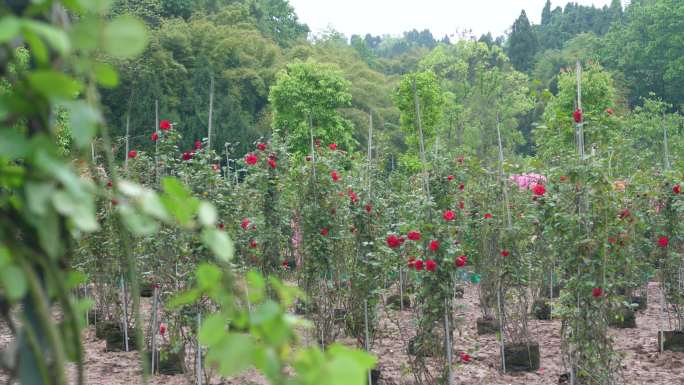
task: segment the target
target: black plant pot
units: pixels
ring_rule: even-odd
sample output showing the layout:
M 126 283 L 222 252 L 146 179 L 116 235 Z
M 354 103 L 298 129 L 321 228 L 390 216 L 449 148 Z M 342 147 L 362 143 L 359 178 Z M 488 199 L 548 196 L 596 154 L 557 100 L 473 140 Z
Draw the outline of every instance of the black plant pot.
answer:
M 665 350 L 677 352 L 684 352 L 684 331 L 663 331 L 663 349 Z M 661 333 L 658 333 L 658 345 L 660 348 L 661 342 Z
M 125 351 L 125 336 L 121 325 L 116 324 L 116 327 L 110 328 L 108 333 L 104 337 L 106 344 L 106 351 L 110 352 L 119 351 Z M 137 350 L 136 348 L 135 329 L 129 327 L 128 332 L 128 350 L 131 351 Z
M 316 304 L 314 303 L 309 303 L 299 300 L 295 302 L 295 306 L 294 308 L 295 314 L 300 315 L 304 315 L 313 313 L 317 312 L 318 308 Z
M 158 369 L 160 374 L 169 375 L 173 375 L 185 373 L 184 356 L 179 352 L 177 353 L 167 352 L 160 355 L 159 365 Z
M 371 369 L 371 384 L 369 385 L 378 385 L 381 377 L 381 374 L 380 369 Z
M 571 378 L 570 373 L 564 373 L 559 376 L 559 379 L 558 384 L 561 385 L 570 385 L 571 381 Z M 575 383 L 578 385 L 582 385 L 588 382 L 585 379 L 581 377 L 576 379 Z
M 335 323 L 339 324 L 340 323 L 344 323 L 345 320 L 347 315 L 347 310 L 342 308 L 336 308 L 338 309 L 334 309 L 334 319 Z
M 500 326 L 498 321 L 491 317 L 486 318 L 478 318 L 476 321 L 477 327 L 477 331 L 478 335 L 495 334 L 499 332 Z
M 620 329 L 631 328 L 636 328 L 636 316 L 635 311 L 627 308 L 622 308 L 610 316 L 609 322 L 609 326 Z
M 409 340 L 408 349 L 408 354 L 413 356 L 420 357 L 434 357 L 438 355 L 443 345 L 433 336 L 421 339 L 420 341 L 416 336 Z
M 532 309 L 537 319 L 542 320 L 551 320 L 551 306 L 548 299 L 539 299 L 534 302 Z
M 120 329 L 120 324 L 118 323 L 107 320 L 98 320 L 95 330 L 95 335 L 97 339 L 105 339 L 106 336 L 112 333 L 112 331 L 116 329 Z
M 400 294 L 395 294 L 389 296 L 386 301 L 386 305 L 393 310 L 401 310 L 401 302 L 402 302 Z M 409 296 L 404 292 L 403 301 L 403 308 L 408 310 L 411 306 L 411 302 Z
M 538 370 L 540 366 L 540 358 L 539 343 L 531 343 L 529 344 L 505 344 L 504 349 L 506 369 L 506 372 L 529 372 Z
M 140 296 L 146 298 L 150 298 L 152 297 L 154 292 L 154 287 L 153 289 L 152 285 L 146 284 L 144 285 L 142 285 L 140 289 Z
M 460 299 L 461 299 L 464 297 L 465 291 L 464 287 L 460 286 L 457 286 L 454 291 L 455 293 L 455 298 Z
M 553 293 L 551 293 L 551 291 L 548 282 L 547 284 L 542 286 L 540 294 L 541 297 L 550 298 L 559 298 L 560 294 L 560 292 L 562 288 L 560 284 L 557 284 L 553 286 Z M 553 294 L 552 296 L 550 295 Z
M 637 311 L 641 311 L 646 309 L 648 301 L 647 300 L 647 296 L 643 295 L 644 296 L 637 295 L 633 295 L 630 300 L 631 305 L 632 304 L 636 304 L 637 305 L 635 309 Z

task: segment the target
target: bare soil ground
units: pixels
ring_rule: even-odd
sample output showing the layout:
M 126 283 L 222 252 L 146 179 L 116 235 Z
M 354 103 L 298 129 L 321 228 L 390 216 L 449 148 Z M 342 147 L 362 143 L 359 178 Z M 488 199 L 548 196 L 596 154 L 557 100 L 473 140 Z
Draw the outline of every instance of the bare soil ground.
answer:
M 464 298 L 460 300 L 456 316 L 462 318 L 454 338 L 454 365 L 455 383 L 461 385 L 545 385 L 558 384 L 559 375 L 565 371 L 562 365 L 560 353 L 560 320 L 543 321 L 531 320 L 530 330 L 534 340 L 540 343 L 541 353 L 541 367 L 536 373 L 500 374 L 499 346 L 494 335 L 478 336 L 475 323 L 480 314 L 477 304 L 476 287 L 467 286 Z M 622 377 L 625 385 L 684 385 L 684 353 L 658 352 L 657 339 L 659 321 L 658 288 L 657 283 L 651 283 L 648 288 L 649 300 L 648 309 L 637 313 L 637 329 L 611 329 L 616 348 L 624 357 L 622 363 Z M 380 312 L 380 324 L 372 352 L 378 356 L 381 373 L 380 385 L 410 385 L 415 383 L 409 368 L 405 342 L 414 329 L 411 313 L 390 311 L 383 308 Z M 94 337 L 94 327 L 83 332 L 86 351 L 85 368 L 87 383 L 94 385 L 129 385 L 141 383 L 137 352 L 105 352 L 105 342 Z M 226 379 L 212 378 L 211 384 L 229 384 L 234 385 L 265 384 L 263 378 L 251 370 L 238 378 Z M 195 383 L 190 375 L 156 376 L 150 379 L 151 385 L 182 385 Z M 6 326 L 0 324 L 0 349 L 12 342 Z M 469 363 L 456 362 L 460 351 L 468 352 L 474 359 Z M 7 382 L 6 376 L 0 373 L 0 381 Z M 353 344 L 352 340 L 342 340 L 343 343 Z

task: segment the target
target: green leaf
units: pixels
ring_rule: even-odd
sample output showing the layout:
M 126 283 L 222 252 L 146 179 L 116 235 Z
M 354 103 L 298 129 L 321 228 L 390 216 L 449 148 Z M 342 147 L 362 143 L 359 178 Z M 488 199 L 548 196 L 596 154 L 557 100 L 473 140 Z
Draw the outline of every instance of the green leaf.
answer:
M 60 55 L 65 56 L 68 54 L 71 48 L 70 41 L 64 30 L 55 27 L 49 24 L 32 20 L 23 20 L 23 25 L 25 29 L 34 33 L 39 36 L 45 41 L 47 42 L 50 47 L 57 51 Z
M 2 136 L 2 140 L 0 140 L 0 157 L 3 157 L 11 159 L 21 158 L 27 155 L 30 149 L 30 145 L 24 136 L 24 135 L 14 130 L 3 128 Z
M 103 45 L 106 52 L 113 56 L 120 58 L 129 58 L 134 57 L 143 52 L 147 44 L 147 31 L 145 25 L 137 18 L 130 16 L 120 16 L 110 22 L 105 26 L 103 39 L 104 39 Z
M 173 297 L 167 302 L 166 307 L 170 309 L 176 309 L 182 306 L 191 304 L 195 302 L 201 295 L 200 290 L 196 289 L 191 289 L 191 290 L 181 293 Z
M 162 180 L 162 187 L 166 194 L 161 199 L 167 211 L 182 225 L 186 227 L 191 227 L 193 222 L 193 218 L 197 209 L 199 202 L 196 198 L 192 197 L 183 184 L 174 178 L 167 177 Z
M 63 100 L 73 99 L 81 91 L 82 87 L 81 83 L 62 73 L 51 70 L 39 70 L 28 74 L 27 78 L 31 86 L 46 97 L 52 99 Z
M 221 376 L 232 376 L 248 368 L 253 363 L 255 348 L 255 342 L 250 336 L 242 334 L 229 334 L 222 339 L 220 344 L 209 350 L 207 356 L 208 363 L 218 365 Z
M 70 218 L 80 230 L 88 232 L 96 231 L 99 227 L 95 216 L 95 212 L 93 202 L 89 199 L 84 200 L 70 192 L 62 190 L 57 192 L 52 195 L 52 202 L 56 210 L 61 214 Z
M 199 340 L 201 344 L 210 347 L 214 346 L 222 340 L 220 339 L 226 335 L 226 322 L 221 314 L 213 314 L 206 318 L 202 323 L 198 336 Z
M 24 297 L 27 291 L 28 285 L 23 271 L 15 265 L 11 265 L 0 269 L 0 281 L 5 290 L 5 294 L 10 301 L 17 301 Z
M 213 288 L 220 284 L 220 281 L 222 277 L 222 272 L 217 266 L 206 263 L 204 263 L 197 268 L 196 276 L 197 280 L 198 289 L 205 291 Z
M 213 205 L 204 201 L 200 203 L 198 211 L 198 215 L 200 222 L 203 226 L 214 226 L 217 220 L 217 214 L 216 210 Z
M 153 235 L 157 231 L 159 227 L 157 222 L 145 215 L 139 212 L 129 205 L 119 205 L 118 210 L 126 227 L 137 236 Z
M 234 247 L 232 242 L 226 233 L 215 228 L 205 228 L 202 232 L 202 239 L 204 243 L 216 256 L 220 261 L 227 262 L 232 259 L 234 252 Z
M 333 345 L 329 348 L 328 353 L 330 360 L 325 367 L 320 385 L 362 385 L 366 384 L 367 378 L 367 372 L 375 365 L 376 359 L 372 356 L 362 351 L 350 349 L 339 345 Z
M 4 16 L 0 21 L 0 43 L 6 43 L 10 41 L 16 37 L 20 33 L 20 29 L 21 25 L 20 20 L 13 16 Z
M 110 65 L 106 63 L 96 63 L 94 67 L 94 72 L 98 83 L 104 87 L 109 88 L 113 88 L 117 86 L 119 82 L 118 75 L 115 69 Z
M 25 188 L 27 202 L 29 210 L 37 215 L 41 216 L 46 214 L 53 194 L 55 191 L 55 186 L 50 183 L 27 182 Z
M 82 148 L 90 144 L 98 130 L 98 126 L 102 123 L 102 117 L 99 111 L 84 101 L 75 101 L 63 103 L 64 107 L 67 109 L 69 118 L 69 126 L 71 130 L 71 135 L 75 143 L 78 147 Z
M 253 303 L 260 302 L 264 298 L 266 290 L 266 284 L 264 278 L 258 272 L 254 271 L 249 271 L 246 276 L 246 279 L 249 290 L 249 301 Z

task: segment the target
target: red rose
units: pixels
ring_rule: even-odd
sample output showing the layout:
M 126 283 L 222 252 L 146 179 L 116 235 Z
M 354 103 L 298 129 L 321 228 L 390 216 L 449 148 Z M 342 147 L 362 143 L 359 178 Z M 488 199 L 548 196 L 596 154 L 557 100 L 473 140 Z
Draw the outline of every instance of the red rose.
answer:
M 202 145 L 202 142 L 200 140 L 196 140 L 194 144 L 195 151 L 196 150 L 197 150 L 201 149 Z
M 258 150 L 263 151 L 265 151 L 267 147 L 266 144 L 262 143 L 258 143 L 257 146 Z
M 450 175 L 447 177 L 448 181 L 452 181 L 454 180 L 454 176 L 452 175 Z
M 386 239 L 387 245 L 391 248 L 396 248 L 400 246 L 401 244 L 400 238 L 393 234 L 390 234 Z
M 608 108 L 605 110 L 608 115 L 613 115 L 614 111 L 612 108 Z
M 337 182 L 340 178 L 339 173 L 338 175 L 337 171 L 332 171 L 330 174 L 331 177 L 334 182 Z
M 459 202 L 459 207 L 460 209 L 464 209 L 464 202 L 462 201 Z
M 399 239 L 400 244 L 403 244 L 405 242 L 405 238 L 402 236 L 400 236 Z
M 240 226 L 245 230 L 249 227 L 250 223 L 249 219 L 247 218 L 243 218 L 242 222 L 241 222 Z
M 108 181 L 106 186 L 109 188 L 111 188 L 113 185 L 111 181 Z
M 169 120 L 162 120 L 161 122 L 160 120 L 159 128 L 166 131 L 167 130 L 168 130 L 171 128 L 171 124 L 170 124 Z
M 135 150 L 130 150 L 128 153 L 128 158 L 132 159 L 137 157 L 137 151 Z
M 413 241 L 417 241 L 421 239 L 421 233 L 418 231 L 409 231 L 407 235 L 408 239 Z
M 192 157 L 192 154 L 189 152 L 184 152 L 182 155 L 182 159 L 185 161 L 189 161 Z
M 116 199 L 111 199 L 111 202 L 113 206 L 115 206 L 119 204 L 119 201 Z
M 471 361 L 472 359 L 470 355 L 464 352 L 461 352 L 459 356 L 462 363 L 467 363 Z
M 365 211 L 366 209 L 367 213 L 371 213 L 372 209 L 372 205 L 368 204 L 365 205 Z
M 578 109 L 573 112 L 573 116 L 575 123 L 581 123 L 583 118 L 583 114 L 581 109 Z
M 439 249 L 440 245 L 439 241 L 436 240 L 432 240 L 429 246 L 430 250 L 435 251 L 437 251 Z
M 459 190 L 463 191 L 465 186 L 464 185 L 462 182 L 460 185 L 459 183 Z
M 457 160 L 459 164 L 463 164 L 464 160 L 464 156 L 460 156 L 456 158 L 458 159 Z
M 681 192 L 681 186 L 678 184 L 674 186 L 672 190 L 674 194 L 680 194 Z
M 443 218 L 447 221 L 451 221 L 455 219 L 455 213 L 452 211 L 450 210 L 448 210 L 443 213 Z
M 256 155 L 252 153 L 248 153 L 245 157 L 244 159 L 247 164 L 250 165 L 254 165 L 257 163 L 258 159 L 257 155 Z
M 511 254 L 510 253 L 509 251 L 504 249 L 504 250 L 501 251 L 501 256 L 503 257 L 507 257 Z
M 617 242 L 616 238 L 612 237 L 609 237 L 607 240 L 609 244 L 615 244 Z
M 592 296 L 596 298 L 602 296 L 603 292 L 603 289 L 600 287 L 596 287 L 592 289 Z
M 253 249 L 257 248 L 257 242 L 255 240 L 251 240 L 249 246 L 249 247 Z
M 545 194 L 546 190 L 544 185 L 543 184 L 535 183 L 532 189 L 534 195 L 538 196 L 542 196 Z
M 159 326 L 159 334 L 162 336 L 164 336 L 167 330 L 167 325 L 164 323 L 160 323 Z
M 465 266 L 467 262 L 467 260 L 466 256 L 463 255 L 456 258 L 455 262 L 456 266 L 460 268 Z
M 321 229 L 320 233 L 324 236 L 328 236 L 329 234 L 329 230 L 326 226 L 326 228 Z
M 665 248 L 668 247 L 669 243 L 669 238 L 666 236 L 661 236 L 658 241 L 658 243 L 661 248 Z
M 337 145 L 336 143 L 332 143 L 329 145 L 329 149 L 334 151 L 335 150 L 337 149 Z
M 224 223 L 219 223 L 217 226 L 218 229 L 223 230 L 225 227 Z
M 416 261 L 415 257 L 409 257 L 408 262 L 408 267 L 410 268 L 414 268 L 415 266 L 415 261 Z
M 629 217 L 631 214 L 629 209 L 625 209 L 619 213 L 619 218 L 622 219 Z
M 315 145 L 318 147 L 320 147 L 321 143 L 321 140 L 320 139 L 316 139 L 315 141 Z
M 275 169 L 277 166 L 277 164 L 275 160 L 270 158 L 268 159 L 268 163 L 272 169 Z
M 437 266 L 436 262 L 433 260 L 427 260 L 425 264 L 427 272 L 428 271 L 433 272 L 436 270 Z
M 358 201 L 358 197 L 357 195 L 353 190 L 349 189 L 348 194 L 352 203 L 356 203 Z
M 484 219 L 491 219 L 493 217 L 492 214 L 488 213 L 485 213 L 484 215 Z
M 159 139 L 159 136 L 157 132 L 156 131 L 151 134 L 151 139 L 154 143 L 155 142 Z
M 312 156 L 311 155 L 307 155 L 305 159 L 307 160 L 305 161 L 310 161 L 312 160 Z
M 423 269 L 423 261 L 421 260 L 416 260 L 414 263 L 414 267 L 416 270 L 417 271 L 422 271 Z
M 288 261 L 284 260 L 286 261 L 283 261 L 281 264 L 284 269 L 288 269 L 289 268 L 289 264 Z

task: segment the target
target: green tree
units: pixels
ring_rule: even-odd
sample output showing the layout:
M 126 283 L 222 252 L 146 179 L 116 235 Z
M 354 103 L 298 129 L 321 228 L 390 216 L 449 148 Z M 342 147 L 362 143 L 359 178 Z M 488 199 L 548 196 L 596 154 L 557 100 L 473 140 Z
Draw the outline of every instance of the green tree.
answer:
M 537 38 L 532 28 L 524 10 L 523 11 L 512 27 L 508 42 L 507 52 L 514 67 L 519 70 L 525 72 L 531 68 L 538 48 L 538 43 Z
M 327 143 L 335 142 L 343 148 L 350 149 L 355 145 L 352 136 L 353 127 L 351 123 L 342 117 L 338 109 L 350 106 L 351 101 L 350 84 L 342 75 L 336 67 L 309 60 L 305 62 L 297 61 L 289 65 L 283 70 L 278 73 L 276 84 L 271 88 L 269 97 L 273 110 L 273 128 L 282 137 L 287 139 L 287 146 L 293 155 L 301 155 L 310 153 L 311 145 L 311 136 Z
M 552 15 L 551 10 L 551 1 L 547 0 L 542 12 L 541 21 L 541 25 L 546 25 L 550 23 Z

